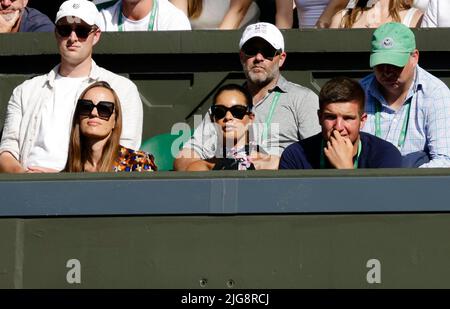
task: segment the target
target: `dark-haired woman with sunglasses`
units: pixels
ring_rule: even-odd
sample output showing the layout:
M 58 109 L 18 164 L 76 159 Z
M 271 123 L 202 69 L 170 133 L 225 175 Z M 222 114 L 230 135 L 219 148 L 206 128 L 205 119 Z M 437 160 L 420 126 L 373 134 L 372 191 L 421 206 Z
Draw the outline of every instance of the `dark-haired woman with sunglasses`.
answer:
M 213 99 L 213 104 L 211 108 L 212 121 L 215 123 L 218 138 L 223 140 L 217 144 L 223 146 L 221 155 L 216 155 L 216 157 L 206 160 L 197 161 L 188 166 L 187 171 L 226 170 L 254 170 L 255 168 L 250 155 L 252 151 L 258 148 L 249 141 L 249 126 L 253 123 L 254 115 L 252 112 L 252 98 L 249 92 L 240 85 L 231 84 L 223 86 L 218 90 Z
M 157 169 L 154 162 L 153 156 L 143 151 L 137 151 L 123 147 L 119 144 L 122 127 L 122 116 L 119 98 L 115 92 L 108 83 L 101 81 L 93 84 L 86 88 L 80 96 L 78 101 L 73 119 L 69 148 L 68 160 L 66 164 L 65 171 L 70 172 L 99 172 L 142 171 L 153 171 Z

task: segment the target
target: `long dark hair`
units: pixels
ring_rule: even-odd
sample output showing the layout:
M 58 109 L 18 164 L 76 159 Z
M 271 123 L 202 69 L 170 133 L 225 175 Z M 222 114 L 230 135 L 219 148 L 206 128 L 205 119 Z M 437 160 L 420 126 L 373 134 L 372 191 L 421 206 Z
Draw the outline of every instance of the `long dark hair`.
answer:
M 98 172 L 108 172 L 112 171 L 114 163 L 117 158 L 120 146 L 120 139 L 122 128 L 122 119 L 120 102 L 116 93 L 106 81 L 99 81 L 92 84 L 85 89 L 80 96 L 79 99 L 83 99 L 87 92 L 92 89 L 98 87 L 107 89 L 114 95 L 114 109 L 115 125 L 110 136 L 103 149 L 102 156 L 98 165 Z M 90 150 L 87 146 L 87 138 L 81 134 L 80 127 L 80 119 L 77 105 L 73 119 L 69 146 L 68 159 L 64 171 L 71 172 L 80 172 L 84 171 L 84 165 L 90 157 Z

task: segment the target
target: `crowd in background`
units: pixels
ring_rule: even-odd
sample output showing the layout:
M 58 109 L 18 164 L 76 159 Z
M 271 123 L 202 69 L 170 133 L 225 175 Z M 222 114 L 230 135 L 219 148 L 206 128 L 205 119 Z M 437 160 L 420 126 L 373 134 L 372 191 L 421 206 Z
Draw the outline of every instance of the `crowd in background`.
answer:
M 410 27 L 450 27 L 450 1 L 444 0 L 95 0 L 94 0 L 101 14 L 99 26 L 102 31 L 142 31 L 208 29 L 238 29 L 259 21 L 275 24 L 279 29 L 300 28 L 376 28 L 386 22 L 400 22 Z M 53 31 L 53 20 L 58 6 L 34 0 L 1 0 L 0 5 L 0 33 L 13 32 Z

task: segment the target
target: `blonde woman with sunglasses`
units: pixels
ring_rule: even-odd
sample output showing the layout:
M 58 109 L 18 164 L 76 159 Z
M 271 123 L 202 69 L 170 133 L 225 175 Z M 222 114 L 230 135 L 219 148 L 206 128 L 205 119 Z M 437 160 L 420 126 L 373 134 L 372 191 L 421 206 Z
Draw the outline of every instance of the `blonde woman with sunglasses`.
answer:
M 70 137 L 68 160 L 66 164 L 65 171 L 70 172 L 91 172 L 154 171 L 157 169 L 155 165 L 153 156 L 143 151 L 137 151 L 124 147 L 120 145 L 120 138 L 122 131 L 122 113 L 119 99 L 116 93 L 107 82 L 99 81 L 87 87 L 79 97 L 73 119 Z

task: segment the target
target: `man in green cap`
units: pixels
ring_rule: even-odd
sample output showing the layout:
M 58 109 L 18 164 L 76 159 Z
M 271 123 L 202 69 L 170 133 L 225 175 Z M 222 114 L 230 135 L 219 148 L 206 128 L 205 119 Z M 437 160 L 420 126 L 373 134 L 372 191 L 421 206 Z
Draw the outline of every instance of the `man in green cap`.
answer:
M 450 90 L 443 82 L 423 69 L 418 65 L 419 57 L 419 52 L 416 47 L 415 37 L 412 31 L 405 25 L 391 22 L 381 25 L 373 34 L 370 61 L 370 66 L 374 69 L 373 73 L 363 79 L 361 83 L 366 93 L 366 112 L 368 116 L 363 131 L 373 134 L 394 144 L 403 155 L 403 167 L 450 167 Z

